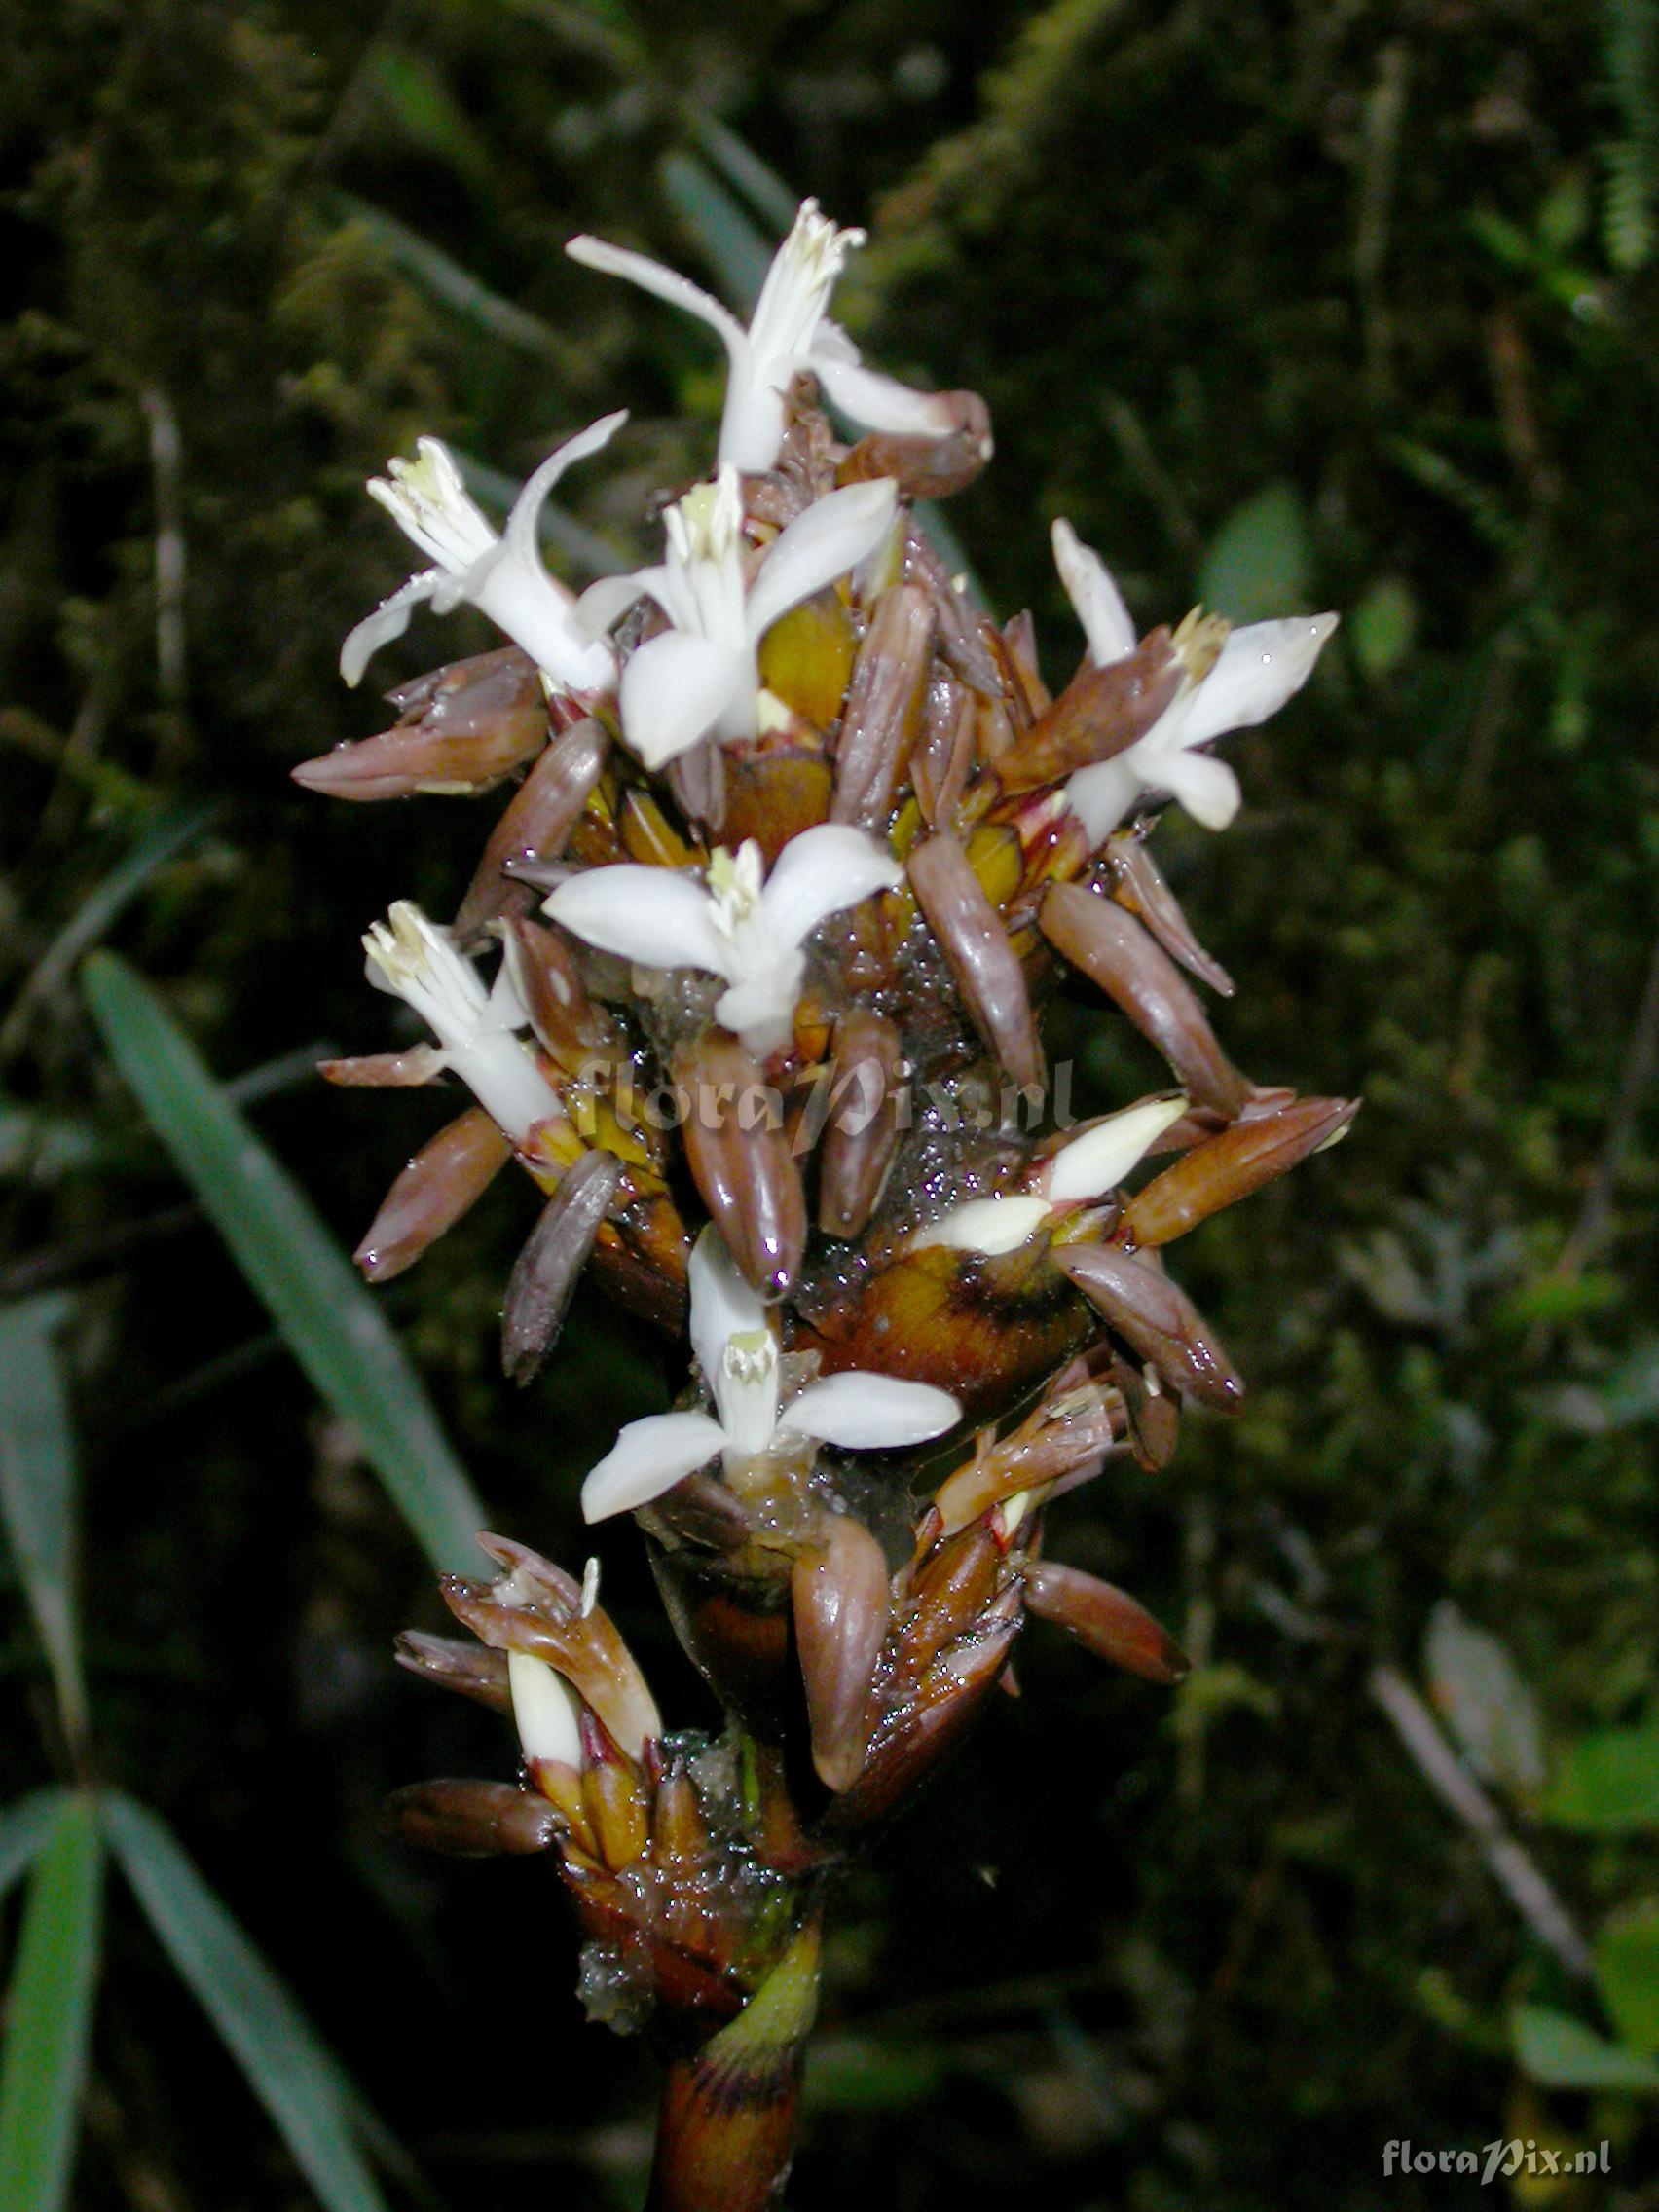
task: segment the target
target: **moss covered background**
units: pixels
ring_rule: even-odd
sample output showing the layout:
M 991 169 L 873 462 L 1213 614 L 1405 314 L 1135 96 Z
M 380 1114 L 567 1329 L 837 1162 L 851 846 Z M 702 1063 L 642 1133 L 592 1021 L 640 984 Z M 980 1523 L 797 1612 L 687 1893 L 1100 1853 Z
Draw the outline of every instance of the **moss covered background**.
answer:
M 1046 544 L 1056 512 L 1104 551 L 1142 619 L 1338 607 L 1346 626 L 1304 698 L 1232 746 L 1248 803 L 1220 839 L 1171 819 L 1164 840 L 1189 913 L 1241 987 L 1220 1029 L 1254 1077 L 1368 1100 L 1344 1150 L 1195 1236 L 1183 1274 L 1254 1386 L 1239 1423 L 1194 1419 L 1165 1476 L 1119 1472 L 1055 1517 L 1061 1552 L 1133 1587 L 1200 1662 L 1172 1701 L 1033 1633 L 1011 1700 L 843 1901 L 794 2205 L 1256 2212 L 1489 2199 L 1467 2178 L 1382 2179 L 1382 2147 L 1610 2143 L 1608 2177 L 1509 2184 L 1530 2204 L 1659 2206 L 1659 1922 L 1655 1523 L 1659 690 L 1659 11 L 1652 0 L 1073 0 L 966 12 L 928 1 L 402 0 L 346 12 L 308 0 L 10 0 L 0 49 L 0 259 L 13 294 L 0 361 L 0 1302 L 59 1294 L 79 1452 L 93 1771 L 160 1809 L 454 2212 L 633 2201 L 649 2139 L 649 2067 L 576 2008 L 573 1939 L 544 1866 L 420 1862 L 378 1832 L 384 1793 L 428 1773 L 510 1773 L 502 1730 L 394 1672 L 391 1633 L 439 1621 L 427 1567 L 347 1434 L 320 1407 L 114 1074 L 76 986 L 76 954 L 105 940 L 147 975 L 348 1246 L 436 1113 L 419 1094 L 326 1092 L 310 1063 L 387 1039 L 355 940 L 393 896 L 454 905 L 482 833 L 463 801 L 336 807 L 295 791 L 287 767 L 381 722 L 336 677 L 339 638 L 408 569 L 362 480 L 428 431 L 515 483 L 555 438 L 614 404 L 636 411 L 621 461 L 573 477 L 555 559 L 573 581 L 646 550 L 642 497 L 701 467 L 721 387 L 707 333 L 563 258 L 577 229 L 633 243 L 729 290 L 754 244 L 733 182 L 746 149 L 871 237 L 841 305 L 883 366 L 987 395 L 999 457 L 949 518 L 993 605 L 1033 608 L 1052 677 L 1078 649 Z M 500 1382 L 493 1325 L 530 1192 L 506 1184 L 384 1299 L 499 1529 L 579 1561 L 576 1484 L 622 1419 L 664 1403 L 655 1347 L 591 1304 L 528 1393 Z M 112 1892 L 73 2199 L 92 2212 L 266 2212 L 310 2201 L 292 2158 L 129 1903 Z M 1378 1674 L 1414 1685 L 1597 1956 L 1589 1977 L 1539 1939 L 1377 1702 Z M 0 1693 L 0 1800 L 68 1771 L 36 1640 L 9 1583 Z M 708 1717 L 623 1530 L 603 1543 L 609 1598 L 680 1720 Z M 417 623 L 374 672 L 386 683 L 487 643 L 475 616 Z M 1078 1019 L 1085 1080 L 1115 1099 L 1141 1070 L 1103 1052 Z

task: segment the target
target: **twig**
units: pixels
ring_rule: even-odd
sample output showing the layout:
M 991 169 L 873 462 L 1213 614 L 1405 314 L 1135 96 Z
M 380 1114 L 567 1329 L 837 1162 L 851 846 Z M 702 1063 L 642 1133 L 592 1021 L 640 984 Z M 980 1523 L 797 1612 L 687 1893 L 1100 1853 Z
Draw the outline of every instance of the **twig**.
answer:
M 158 688 L 170 746 L 181 741 L 186 702 L 187 644 L 185 610 L 187 548 L 183 517 L 181 442 L 176 416 L 165 391 L 154 386 L 145 387 L 138 396 L 148 428 L 155 523 L 155 600 Z
M 1372 1671 L 1368 1685 L 1418 1766 L 1438 1796 L 1477 1838 L 1489 1866 L 1533 1933 L 1569 1974 L 1581 1980 L 1591 1977 L 1591 1962 L 1587 1944 L 1554 1890 L 1506 1827 L 1497 1809 L 1465 1769 L 1442 1734 L 1430 1711 L 1395 1668 L 1382 1664 Z
M 1602 1242 L 1610 1222 L 1613 1195 L 1635 1133 L 1638 1117 L 1659 1056 L 1659 939 L 1655 939 L 1641 999 L 1629 1041 L 1612 1114 L 1598 1164 L 1574 1226 L 1556 1263 L 1556 1272 L 1564 1277 L 1575 1274 Z

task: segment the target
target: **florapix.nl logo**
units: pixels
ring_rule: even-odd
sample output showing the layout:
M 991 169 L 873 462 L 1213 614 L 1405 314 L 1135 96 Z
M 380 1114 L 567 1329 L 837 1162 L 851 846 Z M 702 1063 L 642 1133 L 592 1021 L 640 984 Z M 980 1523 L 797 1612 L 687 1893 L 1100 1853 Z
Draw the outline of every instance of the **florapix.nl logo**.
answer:
M 1438 2174 L 1471 2175 L 1484 2185 L 1524 2175 L 1530 2177 L 1569 2177 L 1610 2173 L 1608 2140 L 1573 2151 L 1541 2143 L 1532 2137 L 1493 2141 L 1479 2148 L 1440 2149 L 1418 2148 L 1407 2139 L 1391 2139 L 1382 2148 L 1382 2171 L 1385 2178 Z

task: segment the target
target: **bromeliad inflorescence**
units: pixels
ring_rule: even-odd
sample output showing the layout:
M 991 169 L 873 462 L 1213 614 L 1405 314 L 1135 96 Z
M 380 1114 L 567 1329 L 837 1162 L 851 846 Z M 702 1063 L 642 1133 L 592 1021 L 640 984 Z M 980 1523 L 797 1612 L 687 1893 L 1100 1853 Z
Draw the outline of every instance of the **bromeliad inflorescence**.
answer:
M 618 434 L 618 414 L 563 442 L 534 475 L 498 537 L 434 440 L 369 488 L 432 562 L 350 634 L 341 663 L 350 682 L 421 605 L 476 604 L 512 643 L 394 691 L 397 726 L 296 769 L 302 783 L 351 799 L 516 786 L 449 927 L 401 903 L 365 939 L 373 978 L 409 1002 L 435 1042 L 327 1067 L 335 1082 L 405 1085 L 457 1075 L 475 1099 L 400 1174 L 357 1256 L 375 1280 L 399 1272 L 514 1161 L 542 1201 L 504 1296 L 503 1364 L 521 1382 L 550 1353 L 582 1274 L 696 1355 L 682 1402 L 623 1430 L 582 1490 L 589 1521 L 634 1511 L 677 1632 L 727 1716 L 719 1739 L 669 1733 L 596 1588 L 502 1538 L 481 1538 L 500 1574 L 444 1593 L 476 1643 L 410 1635 L 405 1663 L 515 1717 L 524 1762 L 518 1784 L 438 1782 L 400 1793 L 403 1827 L 442 1849 L 553 1853 L 586 1931 L 582 1991 L 596 2015 L 653 2034 L 668 2060 L 653 2204 L 736 2212 L 771 2201 L 788 2163 L 826 1884 L 923 1783 L 993 1688 L 1026 1614 L 1056 1620 L 1101 1656 L 1167 1684 L 1185 1662 L 1132 1598 L 1041 1556 L 1046 1504 L 1124 1455 L 1162 1466 L 1187 1403 L 1236 1409 L 1241 1379 L 1161 1258 L 1185 1232 L 1345 1133 L 1354 1105 L 1256 1086 L 1230 1061 L 1189 978 L 1230 994 L 1152 859 L 1148 840 L 1164 801 L 1220 830 L 1241 796 L 1213 741 L 1268 718 L 1306 682 L 1336 617 L 1297 616 L 1235 630 L 1201 611 L 1139 638 L 1101 560 L 1058 520 L 1053 552 L 1088 649 L 1057 697 L 1038 675 L 1028 616 L 998 629 L 943 565 L 912 504 L 968 484 L 991 456 L 987 411 L 973 393 L 922 394 L 865 368 L 826 309 L 855 234 L 803 204 L 748 326 L 654 262 L 583 238 L 570 251 L 713 324 L 731 361 L 716 467 L 666 506 L 664 561 L 572 594 L 542 566 L 535 518 L 558 474 Z M 1103 991 L 1169 1064 L 1172 1086 L 1079 1127 L 1057 1126 L 1039 1014 L 1067 972 Z M 820 391 L 865 433 L 844 443 L 819 405 Z

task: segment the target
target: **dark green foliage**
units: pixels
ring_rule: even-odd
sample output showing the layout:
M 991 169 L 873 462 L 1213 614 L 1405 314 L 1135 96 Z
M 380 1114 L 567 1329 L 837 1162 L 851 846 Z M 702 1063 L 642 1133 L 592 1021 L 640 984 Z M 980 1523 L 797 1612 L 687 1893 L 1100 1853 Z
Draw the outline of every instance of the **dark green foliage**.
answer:
M 1650 0 L 1228 7 L 1215 0 L 1077 0 L 964 15 L 924 0 L 795 10 L 400 0 L 386 10 L 18 0 L 7 24 L 1 220 L 18 311 L 0 339 L 0 986 L 6 997 L 173 804 L 220 803 L 110 927 L 223 1075 L 395 1035 L 361 980 L 356 933 L 396 895 L 454 904 L 479 838 L 462 801 L 334 809 L 288 787 L 285 767 L 377 722 L 333 674 L 341 633 L 407 570 L 361 480 L 425 429 L 513 476 L 604 406 L 636 410 L 617 462 L 571 478 L 575 519 L 637 555 L 640 496 L 704 464 L 673 413 L 719 407 L 713 339 L 563 259 L 564 238 L 589 228 L 719 278 L 698 249 L 719 121 L 791 183 L 875 233 L 845 310 L 873 356 L 989 397 L 999 457 L 947 517 L 1001 611 L 1031 604 L 1054 679 L 1079 648 L 1046 548 L 1056 512 L 1104 552 L 1143 620 L 1176 619 L 1201 588 L 1246 614 L 1309 595 L 1347 618 L 1309 696 L 1231 747 L 1248 803 L 1227 836 L 1165 829 L 1187 911 L 1241 987 L 1217 1026 L 1252 1076 L 1369 1101 L 1346 1146 L 1197 1234 L 1179 1268 L 1253 1387 L 1238 1424 L 1194 1419 L 1166 1476 L 1115 1473 L 1057 1525 L 1062 1553 L 1134 1588 L 1199 1662 L 1174 1705 L 1033 1631 L 1011 1702 L 855 1888 L 831 1951 L 821 2099 L 791 2202 L 1240 2212 L 1446 2201 L 1444 2181 L 1382 2181 L 1382 2146 L 1606 2138 L 1628 2204 L 1654 2156 L 1653 2099 L 1539 2088 L 1512 2055 L 1622 2025 L 1540 1946 L 1367 1693 L 1380 1662 L 1419 1681 L 1436 1604 L 1498 1638 L 1540 1712 L 1549 1780 L 1536 1805 L 1487 1786 L 1587 1936 L 1629 2029 L 1652 1836 L 1604 1814 L 1595 1745 L 1653 1735 L 1656 1119 L 1659 608 L 1651 583 L 1659 480 Z M 511 1771 L 503 1734 L 400 1682 L 390 1632 L 438 1622 L 419 1554 L 136 1123 L 67 977 L 0 1023 L 0 1298 L 69 1290 L 85 1529 L 88 1693 L 113 1782 L 157 1804 L 457 2209 L 502 2205 L 525 2175 L 568 2204 L 623 2202 L 645 2099 L 637 2057 L 579 2024 L 571 1940 L 540 1866 L 429 1867 L 379 1839 L 377 1802 L 412 1775 Z M 385 1301 L 498 1527 L 576 1563 L 575 1481 L 624 1419 L 660 1403 L 655 1347 L 586 1302 L 534 1390 L 508 1393 L 492 1368 L 500 1284 L 534 1200 L 505 1182 Z M 179 2206 L 273 2212 L 299 2189 L 155 1953 L 110 1928 L 76 2201 L 104 2212 L 153 2170 Z M 259 1128 L 347 1242 L 442 1110 L 421 1094 L 328 1092 L 277 1066 Z M 50 1688 L 21 1604 L 10 1607 L 0 1802 L 54 1777 Z M 624 1530 L 605 1543 L 608 1596 L 683 1717 L 704 1719 Z M 473 617 L 423 617 L 372 674 L 386 683 L 486 642 Z M 155 546 L 169 515 L 183 532 L 182 656 L 158 625 Z M 1090 1046 L 1077 1023 L 1091 1095 L 1115 1103 L 1137 1073 Z

